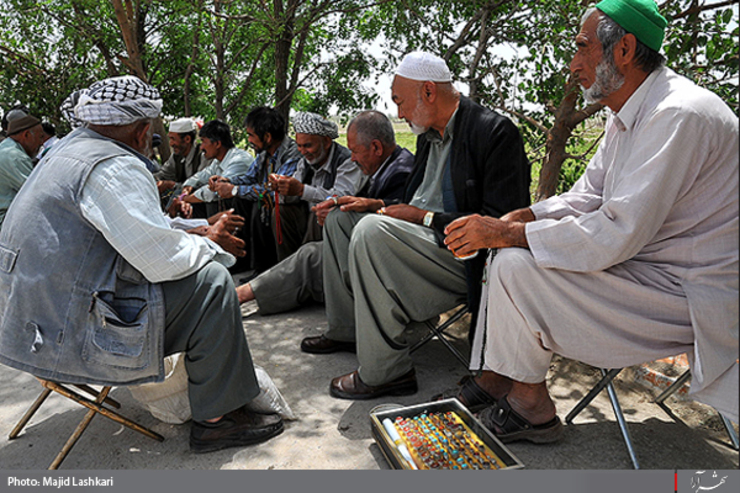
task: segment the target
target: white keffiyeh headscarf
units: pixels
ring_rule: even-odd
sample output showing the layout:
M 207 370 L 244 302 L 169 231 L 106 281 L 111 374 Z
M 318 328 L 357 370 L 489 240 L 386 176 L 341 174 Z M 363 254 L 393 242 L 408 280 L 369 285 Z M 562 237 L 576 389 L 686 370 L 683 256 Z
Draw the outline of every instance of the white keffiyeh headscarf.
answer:
M 139 120 L 156 118 L 160 114 L 163 102 L 157 89 L 134 76 L 123 76 L 106 79 L 95 83 L 89 88 L 72 94 L 61 106 L 64 113 L 66 103 L 73 104 L 77 100 L 73 114 L 74 121 L 68 117 L 73 125 L 77 122 L 89 124 L 112 126 L 121 126 L 130 124 Z
M 300 133 L 330 137 L 332 140 L 338 138 L 339 135 L 336 123 L 329 121 L 317 114 L 308 112 L 302 112 L 296 114 L 293 120 L 294 129 L 296 133 Z

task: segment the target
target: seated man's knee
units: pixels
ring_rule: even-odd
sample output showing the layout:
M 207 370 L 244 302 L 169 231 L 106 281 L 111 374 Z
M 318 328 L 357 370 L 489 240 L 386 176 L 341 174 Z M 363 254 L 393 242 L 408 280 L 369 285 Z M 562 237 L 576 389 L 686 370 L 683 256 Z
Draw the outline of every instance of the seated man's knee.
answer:
M 388 237 L 385 230 L 384 223 L 387 219 L 382 216 L 373 214 L 369 214 L 362 218 L 355 227 L 352 233 L 350 248 L 351 250 L 353 245 L 358 243 L 363 244 L 370 244 L 375 245 L 383 241 L 384 238 Z
M 505 284 L 524 279 L 529 279 L 528 273 L 534 270 L 539 270 L 533 256 L 529 250 L 518 248 L 505 248 L 500 250 L 496 256 L 492 265 L 490 273 L 491 281 L 496 281 Z
M 198 284 L 195 289 L 211 289 L 215 288 L 221 290 L 228 295 L 236 293 L 232 277 L 227 268 L 218 262 L 213 261 L 208 263 L 196 273 Z

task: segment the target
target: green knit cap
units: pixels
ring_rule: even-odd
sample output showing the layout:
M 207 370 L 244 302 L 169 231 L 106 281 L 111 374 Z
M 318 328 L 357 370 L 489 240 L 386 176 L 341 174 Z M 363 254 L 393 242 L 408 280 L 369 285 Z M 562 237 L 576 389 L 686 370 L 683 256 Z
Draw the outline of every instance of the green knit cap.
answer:
M 633 34 L 641 42 L 655 51 L 660 51 L 664 38 L 667 21 L 659 12 L 655 0 L 602 0 L 595 7 L 606 14 L 629 33 Z

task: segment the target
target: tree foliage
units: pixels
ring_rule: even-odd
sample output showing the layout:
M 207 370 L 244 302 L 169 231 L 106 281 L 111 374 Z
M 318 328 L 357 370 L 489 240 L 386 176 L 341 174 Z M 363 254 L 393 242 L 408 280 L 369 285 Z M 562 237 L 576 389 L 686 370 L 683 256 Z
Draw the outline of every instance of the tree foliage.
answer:
M 373 88 L 380 74 L 388 74 L 404 54 L 418 48 L 442 55 L 470 97 L 515 119 L 523 132 L 535 169 L 542 169 L 536 199 L 566 189 L 579 173 L 599 137 L 599 105 L 584 105 L 578 88 L 569 79 L 568 64 L 573 54 L 573 41 L 587 0 L 542 0 L 535 2 L 507 0 L 207 0 L 0 0 L 0 106 L 8 107 L 19 101 L 65 130 L 57 107 L 70 92 L 104 77 L 133 73 L 157 86 L 163 95 L 166 115 L 224 119 L 238 129 L 245 114 L 255 105 L 275 105 L 286 117 L 291 109 L 350 116 L 355 110 L 376 107 L 379 97 Z M 738 110 L 738 3 L 730 0 L 662 0 L 659 6 L 670 22 L 664 49 L 669 66 L 720 95 L 733 109 Z M 367 47 L 383 46 L 379 56 Z

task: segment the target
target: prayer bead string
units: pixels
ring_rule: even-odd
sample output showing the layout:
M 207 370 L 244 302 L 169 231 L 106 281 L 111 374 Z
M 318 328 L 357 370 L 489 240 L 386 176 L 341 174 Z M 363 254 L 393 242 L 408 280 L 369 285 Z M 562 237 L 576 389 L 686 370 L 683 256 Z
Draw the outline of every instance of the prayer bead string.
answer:
M 454 469 L 465 470 L 499 469 L 507 467 L 499 457 L 475 434 L 468 427 L 455 412 L 450 412 L 423 413 L 417 416 L 406 418 L 399 416 L 394 421 L 394 425 L 410 452 L 413 460 L 419 469 Z

